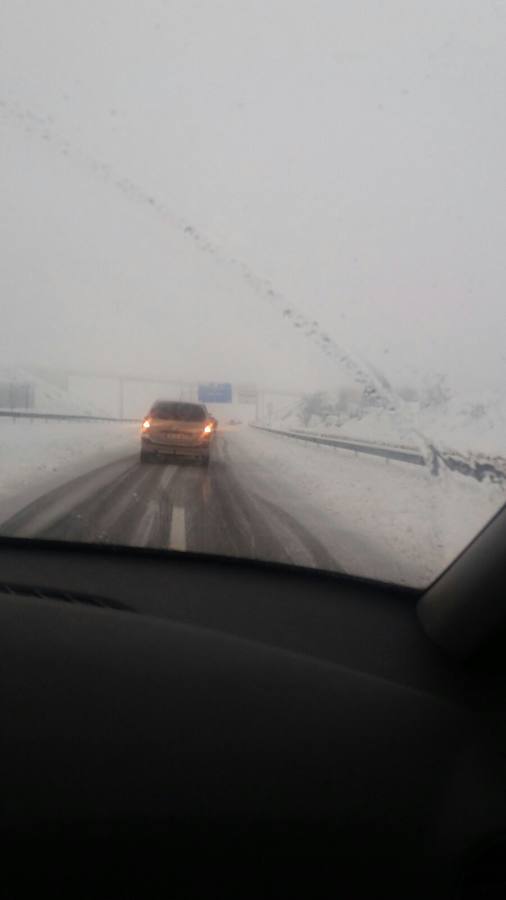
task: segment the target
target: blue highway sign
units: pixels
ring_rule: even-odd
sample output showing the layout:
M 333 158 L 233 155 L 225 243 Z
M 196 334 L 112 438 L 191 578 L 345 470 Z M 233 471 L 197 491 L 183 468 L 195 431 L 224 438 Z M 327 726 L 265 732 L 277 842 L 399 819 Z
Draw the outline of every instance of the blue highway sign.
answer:
M 198 385 L 198 401 L 204 403 L 232 403 L 232 385 L 229 383 L 207 383 Z

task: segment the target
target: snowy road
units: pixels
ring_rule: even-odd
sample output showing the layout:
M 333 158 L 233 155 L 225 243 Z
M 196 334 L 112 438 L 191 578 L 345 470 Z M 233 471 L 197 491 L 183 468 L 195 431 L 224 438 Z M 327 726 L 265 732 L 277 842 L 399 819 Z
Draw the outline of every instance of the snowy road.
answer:
M 119 436 L 111 430 L 111 446 L 100 436 L 102 449 L 92 467 L 71 473 L 17 506 L 8 515 L 0 508 L 0 534 L 194 551 L 309 566 L 417 586 L 426 585 L 447 565 L 505 501 L 504 488 L 448 474 L 435 479 L 426 468 L 361 456 L 350 451 L 307 444 L 243 427 L 218 433 L 208 469 L 191 462 L 140 464 L 138 428 Z
M 229 458 L 227 438 L 222 435 L 216 441 L 209 470 L 191 462 L 140 464 L 137 455 L 111 463 L 60 487 L 34 502 L 2 526 L 2 533 L 21 537 L 38 537 L 195 551 L 236 556 L 243 556 L 329 569 L 340 569 L 339 561 L 298 518 L 260 495 L 250 480 L 251 472 L 243 471 L 240 480 Z

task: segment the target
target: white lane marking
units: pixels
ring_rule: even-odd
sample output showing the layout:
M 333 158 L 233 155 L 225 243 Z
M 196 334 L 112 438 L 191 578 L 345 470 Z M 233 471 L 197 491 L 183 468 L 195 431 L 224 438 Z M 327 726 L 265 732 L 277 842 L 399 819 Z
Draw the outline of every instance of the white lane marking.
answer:
M 172 515 L 169 542 L 169 549 L 184 551 L 186 548 L 185 508 L 174 506 L 172 510 Z

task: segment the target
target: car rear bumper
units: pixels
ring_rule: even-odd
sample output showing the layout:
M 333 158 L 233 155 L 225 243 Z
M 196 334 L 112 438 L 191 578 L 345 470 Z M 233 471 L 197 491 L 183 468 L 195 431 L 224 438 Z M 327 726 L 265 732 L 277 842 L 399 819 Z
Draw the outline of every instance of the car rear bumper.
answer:
M 172 444 L 165 441 L 159 442 L 143 438 L 141 442 L 142 450 L 149 453 L 156 453 L 162 455 L 200 458 L 208 456 L 210 451 L 210 443 L 208 440 L 197 443 L 187 444 L 176 443 Z

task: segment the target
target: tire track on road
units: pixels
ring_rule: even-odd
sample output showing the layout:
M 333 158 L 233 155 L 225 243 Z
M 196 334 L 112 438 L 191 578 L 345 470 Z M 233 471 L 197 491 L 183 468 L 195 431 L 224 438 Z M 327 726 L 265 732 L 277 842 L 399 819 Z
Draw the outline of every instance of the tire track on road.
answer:
M 2 524 L 0 533 L 17 537 L 39 537 L 49 528 L 66 519 L 78 505 L 83 503 L 94 493 L 107 490 L 129 476 L 135 468 L 137 458 L 130 458 L 105 465 L 55 488 L 28 505 Z
M 158 466 L 144 466 L 137 464 L 128 478 L 117 481 L 104 492 L 94 493 L 89 500 L 75 508 L 68 518 L 40 536 L 50 538 L 62 538 L 61 529 L 65 530 L 65 539 L 88 542 L 160 547 L 164 546 L 167 517 L 161 507 L 166 502 L 170 485 L 179 472 L 175 467 L 170 466 L 170 479 L 167 478 L 167 470 Z
M 266 498 L 246 466 L 244 473 L 229 457 L 225 436 L 216 439 L 209 467 L 205 469 L 185 461 L 178 464 L 140 464 L 137 457 L 107 465 L 60 487 L 31 504 L 2 526 L 1 534 L 19 537 L 31 537 L 89 543 L 147 547 L 265 560 L 332 570 L 340 569 L 332 555 L 298 518 L 279 504 Z

